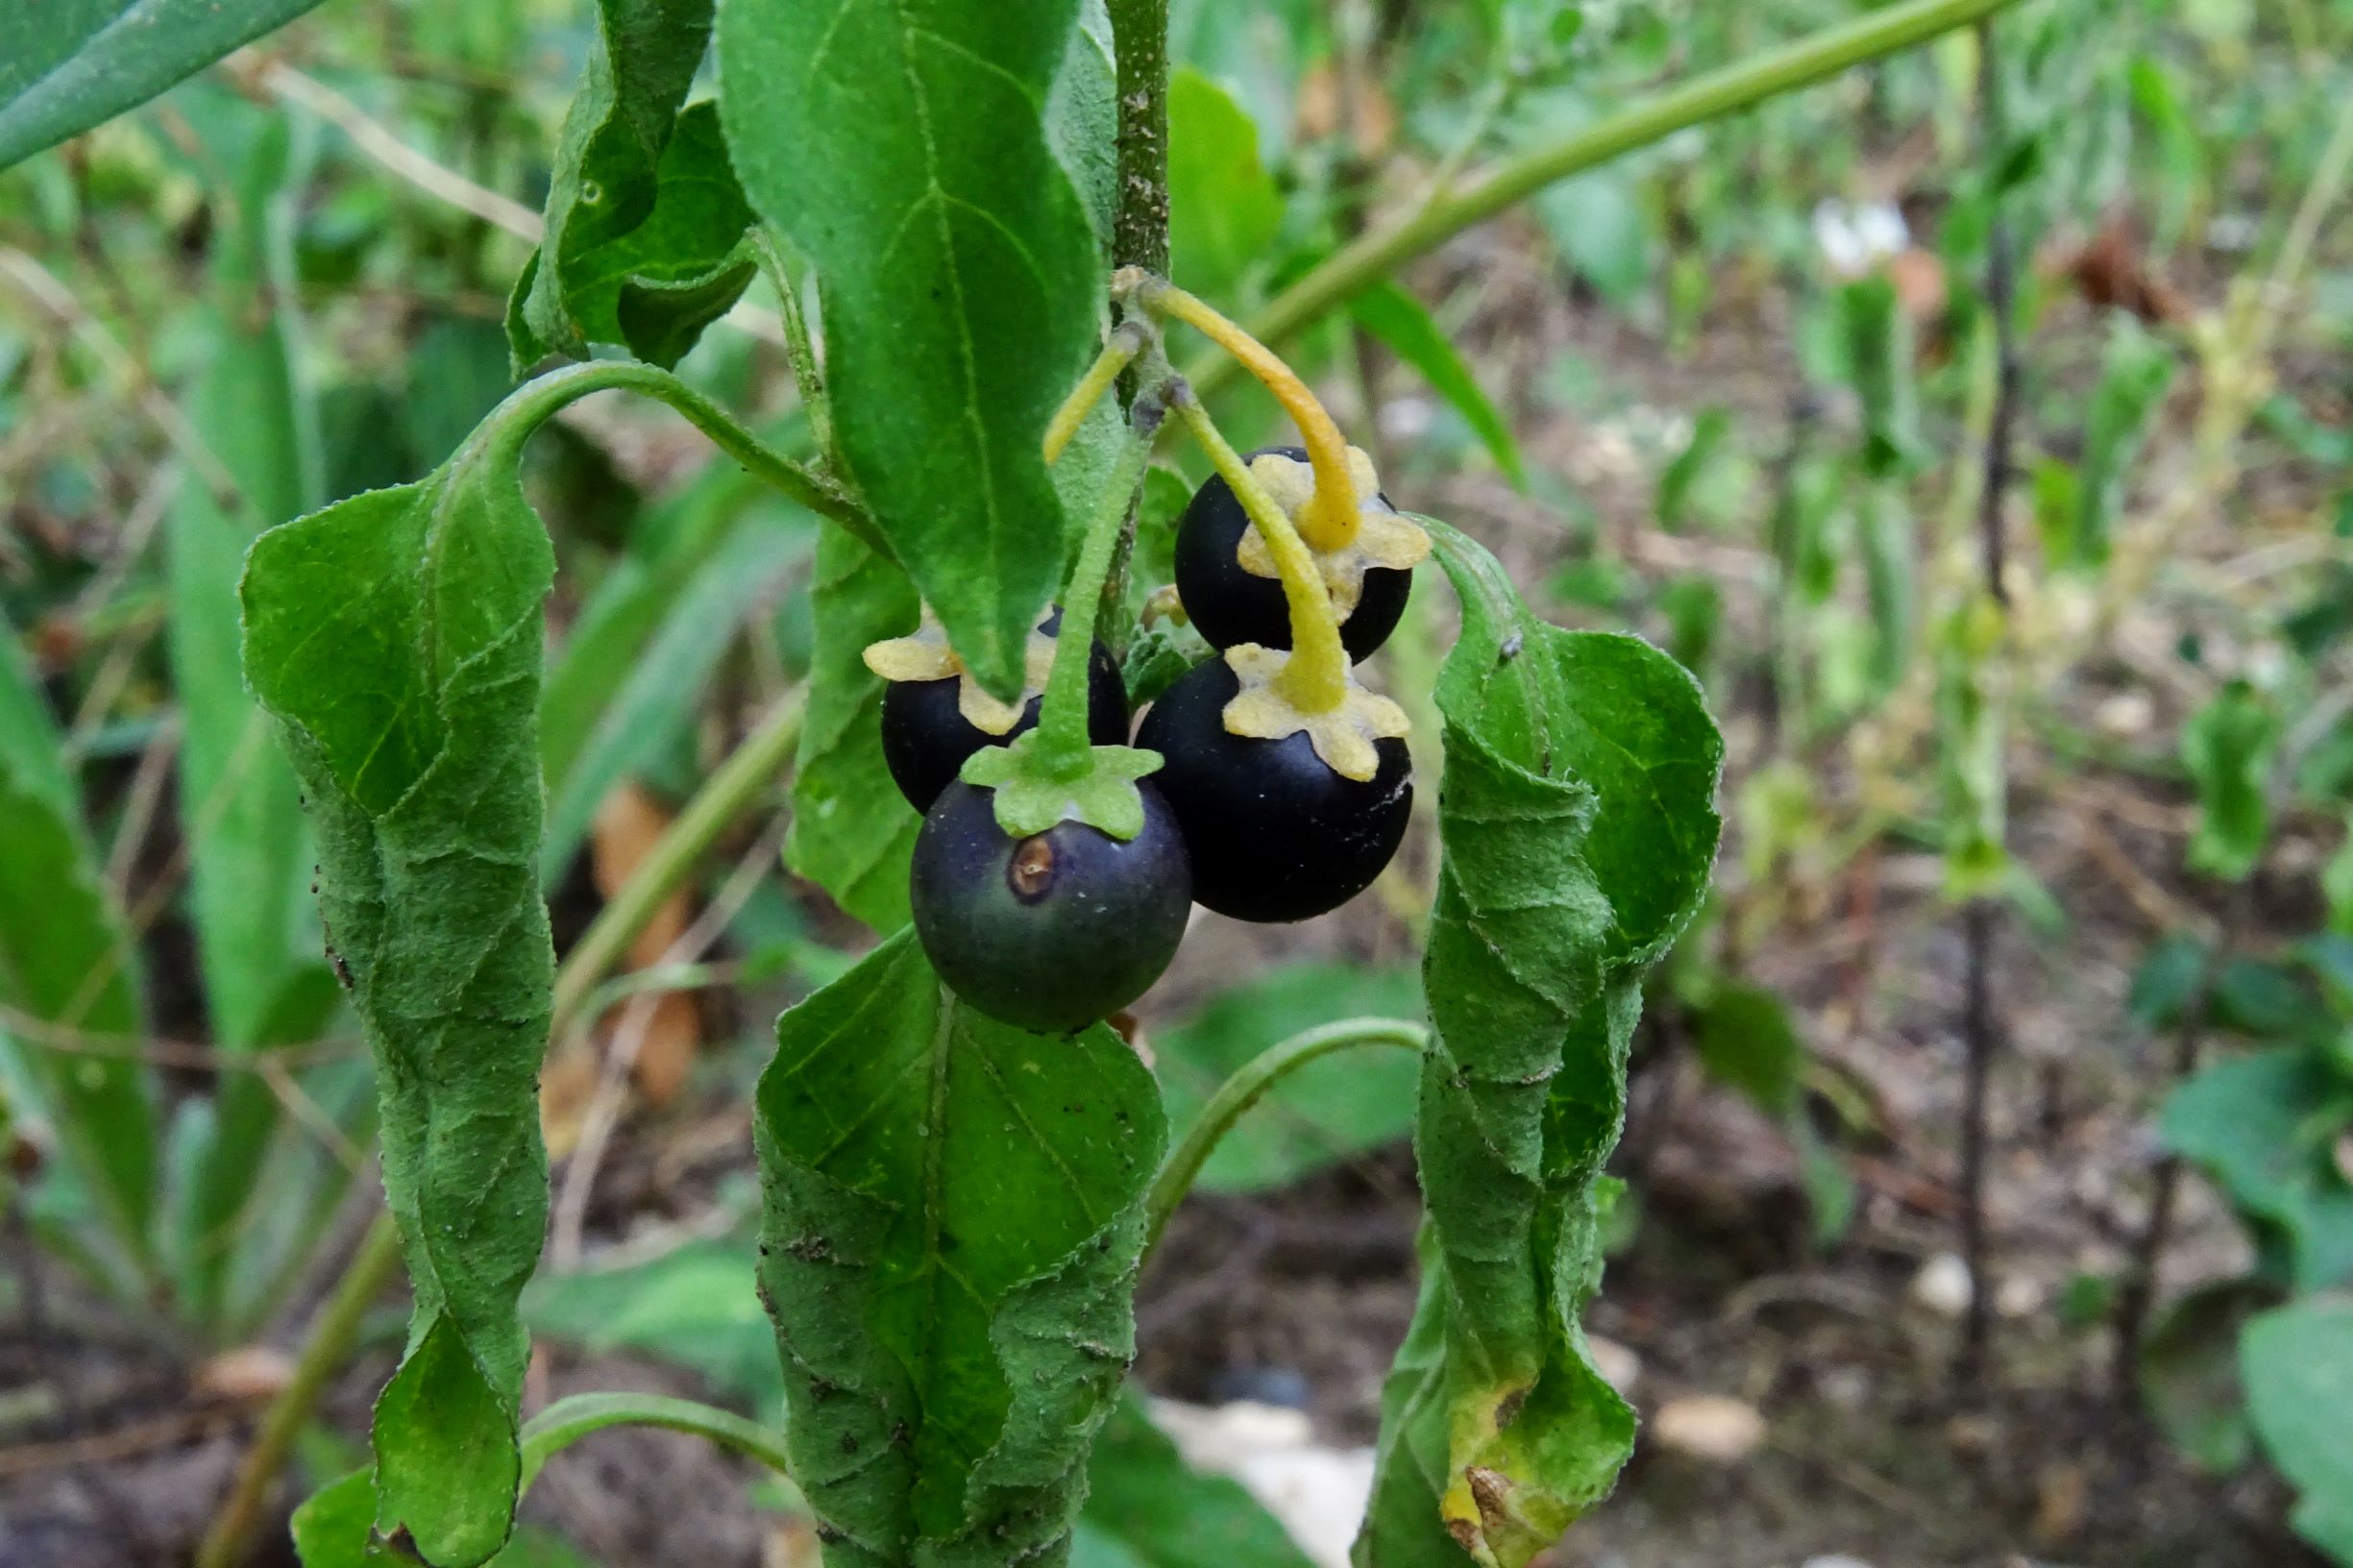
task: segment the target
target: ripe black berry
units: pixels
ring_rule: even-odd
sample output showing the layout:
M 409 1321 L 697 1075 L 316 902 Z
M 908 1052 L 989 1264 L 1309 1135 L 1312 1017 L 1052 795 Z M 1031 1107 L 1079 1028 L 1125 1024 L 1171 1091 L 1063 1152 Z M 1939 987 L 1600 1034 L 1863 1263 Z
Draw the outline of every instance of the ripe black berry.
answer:
M 1408 747 L 1398 739 L 1377 740 L 1378 772 L 1366 783 L 1344 778 L 1322 759 L 1306 732 L 1272 741 L 1238 737 L 1226 730 L 1222 711 L 1239 691 L 1238 679 L 1221 657 L 1199 666 L 1164 693 L 1146 716 L 1137 745 L 1163 753 L 1164 767 L 1152 777 L 1182 827 L 1193 870 L 1193 897 L 1205 907 L 1238 919 L 1264 922 L 1298 921 L 1330 911 L 1366 888 L 1392 858 L 1404 835 L 1412 796 Z
M 952 674 L 941 679 L 890 682 L 882 701 L 881 745 L 889 771 L 904 796 L 919 811 L 928 811 L 970 755 L 988 746 L 1002 745 L 1038 725 L 1043 695 L 1029 697 L 1016 723 L 1003 734 L 993 734 L 974 724 L 959 711 L 962 674 Z M 1089 734 L 1094 745 L 1121 745 L 1127 740 L 1130 718 L 1122 676 L 1104 643 L 1094 641 L 1089 664 Z M 1058 618 L 1042 628 L 1051 633 L 1058 625 Z
M 993 792 L 958 781 L 948 785 L 928 813 L 914 850 L 911 888 L 914 926 L 938 974 L 966 1001 L 994 1018 L 1043 1034 L 1073 1031 L 1120 1010 L 1141 995 L 1167 967 L 1184 936 L 1191 896 L 1188 851 L 1173 815 L 1149 781 L 1139 785 L 1145 818 L 1140 833 L 1124 843 L 1076 821 L 1064 821 L 1042 834 L 1016 840 L 995 821 Z
M 1213 475 L 1196 492 L 1183 516 L 1174 547 L 1174 573 L 1179 595 L 1191 622 L 1209 643 L 1222 649 L 1245 642 L 1285 649 L 1292 646 L 1288 603 L 1281 581 L 1245 571 L 1237 557 L 1250 519 L 1224 478 Z M 1361 661 L 1387 640 L 1403 614 L 1411 588 L 1412 572 L 1375 566 L 1366 570 L 1359 601 L 1340 626 L 1342 643 L 1352 660 Z M 1272 453 L 1305 463 L 1308 454 L 1302 447 L 1270 447 L 1249 454 L 1251 460 Z M 1374 498 L 1374 503 L 1387 509 L 1386 498 Z

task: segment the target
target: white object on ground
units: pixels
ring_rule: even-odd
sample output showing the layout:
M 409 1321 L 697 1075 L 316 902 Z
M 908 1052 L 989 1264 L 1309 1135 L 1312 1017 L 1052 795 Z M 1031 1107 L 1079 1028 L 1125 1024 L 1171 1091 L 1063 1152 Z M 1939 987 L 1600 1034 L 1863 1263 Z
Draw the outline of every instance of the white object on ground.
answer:
M 1149 1403 L 1152 1418 L 1195 1470 L 1233 1478 L 1267 1508 L 1318 1568 L 1348 1568 L 1350 1549 L 1370 1503 L 1375 1457 L 1371 1447 L 1338 1449 L 1317 1443 L 1306 1412 L 1247 1401 L 1212 1408 L 1155 1398 Z

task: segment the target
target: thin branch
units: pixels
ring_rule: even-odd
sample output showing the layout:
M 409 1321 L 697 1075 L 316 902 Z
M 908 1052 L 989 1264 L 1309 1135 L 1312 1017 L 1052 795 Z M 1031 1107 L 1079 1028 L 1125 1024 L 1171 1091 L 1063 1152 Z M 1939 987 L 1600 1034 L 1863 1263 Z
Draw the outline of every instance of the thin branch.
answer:
M 1138 266 L 1156 275 L 1165 275 L 1169 260 L 1167 166 L 1168 0 L 1111 0 L 1118 93 L 1117 159 L 1118 193 L 1114 231 L 1114 267 Z

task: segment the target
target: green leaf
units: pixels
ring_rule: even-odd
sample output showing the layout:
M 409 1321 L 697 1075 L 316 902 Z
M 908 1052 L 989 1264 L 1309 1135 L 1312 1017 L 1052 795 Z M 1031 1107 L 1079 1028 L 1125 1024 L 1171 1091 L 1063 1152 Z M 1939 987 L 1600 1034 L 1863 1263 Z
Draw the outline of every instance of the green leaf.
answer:
M 629 336 L 619 320 L 622 298 L 633 278 L 670 284 L 722 275 L 734 285 L 723 302 L 701 297 L 683 343 L 734 302 L 752 274 L 748 258 L 728 262 L 751 218 L 726 160 L 714 108 L 679 112 L 708 45 L 713 0 L 599 0 L 597 38 L 563 128 L 548 200 L 543 242 L 519 282 L 507 313 L 510 345 L 517 369 L 527 368 L 551 352 L 582 358 L 593 342 L 625 344 L 645 358 L 649 348 L 682 349 L 682 345 Z M 663 338 L 665 324 L 657 321 L 648 338 Z
M 1727 982 L 1715 988 L 1695 1014 L 1694 1042 L 1700 1062 L 1711 1078 L 1742 1094 L 1761 1111 L 1777 1119 L 1794 1115 L 1802 1109 L 1806 1050 L 1782 998 L 1762 987 Z
M 1190 65 L 1180 65 L 1167 83 L 1169 240 L 1172 275 L 1195 293 L 1213 300 L 1232 294 L 1247 272 L 1266 261 L 1285 214 L 1282 195 L 1261 159 L 1258 128 L 1247 112 L 1216 83 Z
M 779 1019 L 779 1049 L 759 1089 L 756 1129 L 766 1203 L 760 1275 L 784 1360 L 792 1471 L 823 1522 L 830 1563 L 914 1566 L 1059 1559 L 1085 1491 L 1085 1461 L 1093 1433 L 1115 1405 L 1133 1347 L 1132 1294 L 1142 1232 L 1142 1197 L 1163 1154 L 1165 1129 L 1151 1073 L 1118 1036 L 1099 1024 L 1074 1037 L 1034 1036 L 972 1014 L 941 987 L 908 930 Z
M 2233 681 L 2189 720 L 2182 732 L 2181 756 L 2197 787 L 2200 810 L 2198 828 L 2189 847 L 2188 860 L 2194 869 L 2236 881 L 2250 875 L 2267 845 L 2270 823 L 2267 785 L 2283 724 L 2275 705 L 2244 681 Z
M 318 0 L 66 0 L 62 3 L 12 4 L 0 11 L 0 170 L 132 109 L 240 46 L 311 10 Z
M 1543 190 L 1532 201 L 1537 215 L 1567 262 L 1610 305 L 1621 309 L 1630 306 L 1647 288 L 1655 269 L 1656 224 L 1632 177 L 1621 170 L 1601 170 L 1565 180 Z
M 1039 447 L 1046 424 L 1093 348 L 1105 281 L 1095 233 L 1069 174 L 1047 142 L 1048 96 L 1080 18 L 1079 0 L 978 8 L 948 0 L 849 0 L 821 9 L 791 0 L 728 0 L 718 20 L 723 116 L 736 168 L 755 208 L 812 262 L 819 276 L 837 445 L 879 526 L 977 679 L 1008 701 L 1019 691 L 1026 637 L 1061 576 L 1065 518 Z
M 535 1078 L 547 1039 L 553 958 L 536 865 L 542 810 L 537 728 L 544 600 L 553 571 L 552 550 L 517 479 L 523 446 L 533 429 L 586 383 L 550 378 L 514 395 L 448 464 L 420 482 L 365 494 L 265 533 L 254 546 L 243 583 L 246 673 L 255 694 L 279 722 L 319 831 L 321 910 L 379 1068 L 384 1187 L 401 1230 L 415 1295 L 408 1350 L 380 1408 L 375 1433 L 382 1531 L 405 1528 L 434 1565 L 478 1563 L 506 1537 L 515 1498 L 514 1440 L 527 1340 L 515 1303 L 538 1257 L 548 1197 Z
M 1309 1568 L 1309 1560 L 1281 1526 L 1237 1481 L 1193 1471 L 1166 1436 L 1153 1425 L 1140 1396 L 1132 1389 L 1123 1394 L 1098 1436 L 1090 1469 L 1089 1496 L 1079 1523 L 1080 1540 L 1072 1555 L 1073 1568 L 1108 1568 L 1134 1563 L 1144 1568 Z
M 2213 1281 L 2194 1288 L 2171 1303 L 2156 1320 L 2139 1351 L 2137 1380 L 2143 1396 L 2169 1440 L 2208 1471 L 2227 1475 L 2244 1466 L 2252 1446 L 2239 1361 L 2239 1343 L 2243 1327 L 2252 1316 L 2278 1300 L 2277 1288 L 2255 1280 L 2238 1278 Z
M 1083 203 L 1104 257 L 1109 257 L 1117 203 L 1117 92 L 1115 36 L 1105 0 L 1081 0 L 1078 27 L 1072 33 L 1047 105 L 1046 128 L 1049 143 Z
M 1461 415 L 1515 487 L 1526 489 L 1527 479 L 1524 463 L 1508 425 L 1480 385 L 1475 374 L 1420 303 L 1394 282 L 1384 282 L 1354 297 L 1348 306 L 1354 319 L 1415 370 Z
M 1193 1185 L 1210 1190 L 1255 1191 L 1287 1184 L 1307 1172 L 1390 1142 L 1410 1132 L 1418 1063 L 1405 1052 L 1357 1052 L 1311 1064 L 1288 1074 L 1219 1141 Z M 1154 1036 L 1156 1065 L 1171 1124 L 1189 1126 L 1225 1080 L 1271 1045 L 1308 1028 L 1363 1015 L 1417 1019 L 1422 1011 L 1418 979 L 1410 970 L 1360 968 L 1331 963 L 1304 963 L 1274 969 L 1218 996 L 1192 1017 Z
M 56 726 L 12 627 L 0 619 L 0 823 L 6 823 L 6 853 L 0 853 L 0 1002 L 38 1022 L 127 1048 L 142 1036 L 132 938 L 104 882 Z M 79 1173 L 97 1193 L 124 1244 L 136 1256 L 148 1250 L 159 1171 L 155 1112 L 146 1076 L 132 1055 L 46 1049 L 41 1040 L 0 1019 L 0 1037 L 33 1067 L 61 1141 Z
M 896 567 L 836 529 L 820 537 L 811 599 L 815 628 L 808 704 L 793 784 L 793 816 L 784 853 L 793 871 L 818 884 L 847 913 L 878 930 L 894 930 L 909 919 L 908 867 L 920 818 L 901 796 L 883 760 L 880 726 L 884 682 L 863 664 L 862 650 L 872 642 L 912 632 L 919 618 L 915 590 Z
M 1448 526 L 1422 518 L 1463 604 L 1463 630 L 1436 683 L 1446 751 L 1439 795 L 1443 861 L 1423 974 L 1437 1036 L 1424 1065 L 1417 1139 L 1432 1246 L 1423 1303 L 1387 1393 L 1373 1516 L 1358 1552 L 1364 1568 L 1461 1559 L 1518 1568 L 1606 1492 L 1631 1443 L 1633 1416 L 1585 1355 L 1578 1314 L 1598 1282 L 1605 1160 L 1623 1120 L 1627 1045 L 1639 1006 L 1641 977 L 1695 913 L 1704 894 L 1719 831 L 1713 801 L 1723 747 L 1694 680 L 1663 653 L 1630 636 L 1561 631 L 1533 618 L 1494 558 Z
M 1871 618 L 1869 672 L 1874 688 L 1882 695 L 1892 692 L 1907 671 L 1918 636 L 1919 590 L 1914 521 L 1907 494 L 1892 480 L 1868 482 L 1861 497 L 1857 522 Z
M 1836 295 L 1845 372 L 1861 404 L 1864 429 L 1863 460 L 1868 475 L 1885 479 L 1911 470 L 1922 461 L 1926 448 L 1920 432 L 1914 339 L 1910 317 L 1902 310 L 1892 282 L 1882 274 L 1845 284 Z
M 2217 1063 L 2177 1087 L 2167 1099 L 2159 1127 L 2168 1145 L 2203 1168 L 2251 1222 L 2284 1240 L 2292 1282 L 2300 1289 L 2320 1289 L 2353 1281 L 2353 1188 L 2336 1168 L 2333 1146 L 2353 1115 L 2353 1093 L 2323 1059 L 2305 1049 L 2284 1046 Z
M 2296 1302 L 2255 1318 L 2240 1343 L 2250 1415 L 2267 1455 L 2302 1494 L 2292 1518 L 2295 1528 L 2310 1543 L 2341 1564 L 2353 1564 L 2353 1428 L 2344 1417 L 2353 1407 L 2353 1300 L 2331 1298 Z

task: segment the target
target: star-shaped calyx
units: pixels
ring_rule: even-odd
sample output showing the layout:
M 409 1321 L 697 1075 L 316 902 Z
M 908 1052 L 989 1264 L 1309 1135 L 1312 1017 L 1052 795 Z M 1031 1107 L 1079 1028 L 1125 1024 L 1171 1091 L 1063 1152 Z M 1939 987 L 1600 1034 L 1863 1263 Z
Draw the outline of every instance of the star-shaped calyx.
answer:
M 1057 640 L 1043 631 L 1032 630 L 1025 645 L 1023 687 L 1018 700 L 1009 704 L 989 694 L 966 670 L 933 613 L 925 606 L 919 628 L 912 635 L 876 642 L 864 649 L 862 658 L 870 672 L 892 683 L 921 682 L 959 676 L 958 712 L 976 728 L 992 736 L 1004 736 L 1016 727 L 1027 703 L 1044 691 L 1051 670 Z
M 1315 540 L 1303 536 L 1328 590 L 1336 616 L 1345 622 L 1360 600 L 1365 573 L 1376 567 L 1409 571 L 1429 555 L 1432 546 L 1424 529 L 1395 512 L 1380 496 L 1378 477 L 1367 454 L 1352 445 L 1346 455 L 1360 503 L 1354 536 L 1332 550 L 1318 549 Z M 1316 489 L 1311 465 L 1280 453 L 1262 453 L 1250 463 L 1250 474 L 1287 516 L 1296 522 Z M 1255 522 L 1246 527 L 1236 554 L 1243 571 L 1262 578 L 1280 579 L 1274 558 Z
M 1143 828 L 1145 811 L 1135 782 L 1161 769 L 1164 759 L 1158 751 L 1123 747 L 1089 747 L 1082 766 L 1051 756 L 1040 732 L 1033 729 L 1004 747 L 985 747 L 967 760 L 959 773 L 963 783 L 994 791 L 993 811 L 998 824 L 1011 838 L 1021 839 L 1044 832 L 1065 821 L 1079 821 L 1121 842 L 1133 840 Z
M 1410 728 L 1406 711 L 1394 700 L 1364 689 L 1350 674 L 1341 702 L 1326 712 L 1306 713 L 1283 693 L 1276 679 L 1293 654 L 1254 644 L 1239 644 L 1225 650 L 1223 656 L 1241 688 L 1223 709 L 1224 728 L 1236 736 L 1273 741 L 1305 731 L 1316 754 L 1340 776 L 1360 783 L 1373 780 L 1381 765 L 1375 742 L 1406 736 Z

